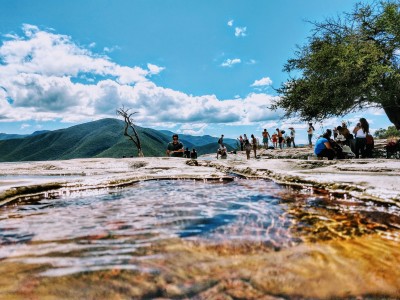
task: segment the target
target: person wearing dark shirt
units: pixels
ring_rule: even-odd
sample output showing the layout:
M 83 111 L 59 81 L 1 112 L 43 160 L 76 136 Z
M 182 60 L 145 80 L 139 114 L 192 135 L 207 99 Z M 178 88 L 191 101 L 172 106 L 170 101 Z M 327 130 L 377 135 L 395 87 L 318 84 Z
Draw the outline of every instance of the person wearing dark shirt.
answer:
M 179 141 L 177 133 L 172 136 L 173 140 L 173 141 L 168 144 L 166 154 L 168 155 L 166 156 L 179 157 L 183 157 L 184 153 L 184 148 L 183 144 Z
M 190 148 L 186 148 L 185 153 L 184 151 L 184 155 L 186 158 L 190 158 L 191 157 L 191 153 L 189 149 Z
M 193 159 L 197 159 L 197 154 L 196 149 L 193 149 L 190 156 L 192 160 Z

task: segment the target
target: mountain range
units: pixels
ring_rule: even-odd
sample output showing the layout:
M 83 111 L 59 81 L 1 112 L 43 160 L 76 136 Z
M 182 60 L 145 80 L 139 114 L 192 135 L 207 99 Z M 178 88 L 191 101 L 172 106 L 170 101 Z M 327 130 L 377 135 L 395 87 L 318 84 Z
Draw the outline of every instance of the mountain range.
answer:
M 47 132 L 49 131 L 45 130 L 42 130 L 44 131 L 36 131 L 29 135 L 10 134 L 0 133 L 0 140 L 14 139 L 19 138 L 23 138 L 29 136 L 33 136 Z
M 0 161 L 4 162 L 23 161 L 59 160 L 66 159 L 101 157 L 124 157 L 137 156 L 137 151 L 136 147 L 127 137 L 123 135 L 125 123 L 121 120 L 108 118 L 53 131 L 46 131 L 36 132 L 28 136 L 16 135 L 0 134 Z M 171 140 L 172 132 L 166 131 L 158 131 L 153 129 L 136 126 L 141 141 L 143 152 L 145 156 L 165 156 L 165 152 L 167 145 Z M 179 134 L 181 142 L 190 149 L 196 148 L 199 155 L 209 153 L 215 153 L 218 147 L 218 137 L 204 136 L 203 137 Z M 232 151 L 235 146 L 230 145 L 236 140 L 226 140 L 228 151 Z

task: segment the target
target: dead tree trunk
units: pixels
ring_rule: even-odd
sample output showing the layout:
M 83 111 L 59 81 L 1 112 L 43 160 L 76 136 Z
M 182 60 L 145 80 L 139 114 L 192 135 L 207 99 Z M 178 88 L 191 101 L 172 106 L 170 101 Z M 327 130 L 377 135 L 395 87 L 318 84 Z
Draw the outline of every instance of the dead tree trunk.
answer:
M 143 157 L 144 156 L 141 145 L 140 138 L 135 128 L 135 126 L 133 122 L 132 115 L 136 114 L 138 112 L 129 113 L 130 109 L 126 109 L 123 107 L 116 111 L 118 116 L 119 115 L 124 118 L 125 124 L 124 132 L 124 136 L 126 136 L 134 143 L 137 148 L 139 157 Z M 128 133 L 130 128 L 133 134 Z

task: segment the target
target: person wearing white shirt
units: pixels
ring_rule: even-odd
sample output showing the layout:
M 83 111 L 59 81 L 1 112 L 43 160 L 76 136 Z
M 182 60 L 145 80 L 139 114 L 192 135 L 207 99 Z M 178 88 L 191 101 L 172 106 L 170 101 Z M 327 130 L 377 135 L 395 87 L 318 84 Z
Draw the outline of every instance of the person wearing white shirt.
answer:
M 354 129 L 353 132 L 355 135 L 355 152 L 356 158 L 359 158 L 361 151 L 361 157 L 364 158 L 366 157 L 366 137 L 369 132 L 369 125 L 366 119 L 364 118 L 360 118 L 360 121 Z

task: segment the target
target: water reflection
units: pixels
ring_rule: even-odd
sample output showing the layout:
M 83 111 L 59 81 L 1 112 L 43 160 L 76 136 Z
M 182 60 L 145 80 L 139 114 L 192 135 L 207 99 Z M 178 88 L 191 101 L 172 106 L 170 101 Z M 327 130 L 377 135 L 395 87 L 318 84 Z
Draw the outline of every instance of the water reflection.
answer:
M 254 181 L 241 179 L 228 183 L 207 183 L 195 181 L 153 181 L 138 183 L 133 188 L 103 191 L 95 193 L 81 192 L 54 199 L 44 199 L 24 205 L 9 206 L 0 208 L 0 257 L 11 269 L 26 265 L 43 266 L 34 271 L 29 271 L 26 276 L 38 275 L 53 279 L 52 284 L 59 284 L 58 279 L 67 276 L 80 277 L 89 272 L 95 277 L 85 279 L 91 281 L 105 272 L 127 272 L 143 284 L 151 277 L 155 286 L 167 284 L 154 281 L 154 276 L 159 279 L 172 276 L 177 286 L 186 284 L 192 270 L 185 264 L 190 257 L 196 263 L 204 263 L 196 272 L 207 274 L 212 279 L 206 282 L 192 278 L 191 291 L 208 289 L 212 281 L 214 285 L 221 281 L 222 275 L 234 274 L 254 270 L 268 261 L 269 269 L 288 274 L 285 270 L 272 268 L 271 264 L 286 257 L 291 264 L 300 264 L 305 260 L 311 265 L 304 265 L 303 273 L 308 274 L 314 272 L 313 268 L 335 263 L 341 255 L 347 256 L 347 245 L 359 245 L 351 241 L 360 238 L 372 238 L 365 247 L 366 256 L 372 256 L 381 249 L 377 245 L 382 244 L 389 253 L 398 246 L 400 217 L 399 207 L 343 198 L 339 199 L 310 190 L 296 190 L 263 180 Z M 317 246 L 310 252 L 301 246 L 324 241 L 336 242 L 341 248 Z M 292 282 L 288 276 L 281 280 L 287 283 Z M 398 252 L 392 252 L 392 259 L 397 259 Z M 233 266 L 240 264 L 241 272 Z M 237 285 L 246 288 L 241 280 Z M 184 272 L 182 264 L 190 270 Z M 367 272 L 368 268 L 359 271 Z M 262 290 L 270 290 L 264 286 Z

